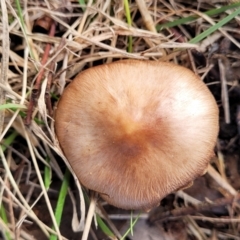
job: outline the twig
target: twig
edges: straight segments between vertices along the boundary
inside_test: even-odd
[[[47,43],[45,49],[44,54],[41,61],[41,66],[42,64],[41,70],[40,70],[34,86],[32,92],[31,97],[28,108],[27,115],[25,120],[25,124],[28,125],[31,123],[33,110],[36,105],[37,100],[39,96],[41,85],[42,80],[46,65],[45,67],[45,65],[47,61],[51,47],[51,43]],[[50,30],[49,31],[49,36],[51,37],[55,35],[56,25],[57,24],[53,21],[52,21]]]
[[[228,125],[230,122],[230,114],[229,101],[227,85],[226,77],[226,73],[224,65],[222,59],[218,59],[218,63],[220,72],[220,79],[221,81],[222,97],[223,108],[224,110],[225,121]]]
[[[155,26],[155,25],[151,16],[148,10],[146,5],[146,1],[142,0],[136,0],[139,10],[141,13],[141,15],[143,19],[143,21],[147,29],[152,32],[157,32]]]
[[[152,223],[158,221],[163,221],[168,219],[169,221],[169,218],[174,218],[181,217],[187,215],[193,214],[197,212],[201,212],[203,211],[210,210],[214,207],[219,207],[224,206],[228,204],[233,204],[235,200],[236,201],[239,201],[240,199],[240,194],[239,194],[235,196],[231,196],[226,198],[222,198],[218,199],[211,203],[207,202],[206,202],[196,205],[193,206],[176,209],[169,211],[167,211],[163,213],[155,214],[152,216],[150,216],[149,221]]]
[[[49,115],[52,116],[53,114],[53,112],[51,100],[50,91],[52,84],[52,83],[54,76],[55,61],[53,60],[50,65],[49,69],[49,73],[48,77],[46,90],[45,95],[45,100]],[[56,50],[56,52],[60,52],[63,47],[64,47],[65,43],[65,39],[62,39]]]
[[[232,195],[236,195],[237,193],[237,191],[223,178],[221,176],[210,164],[208,167],[208,174],[216,181],[218,185],[228,192],[228,193]]]
[[[0,83],[2,83],[5,85],[7,85],[8,79],[8,75],[9,55],[9,48],[10,50],[9,43],[9,38],[8,19],[8,14],[7,10],[6,3],[5,1],[1,1],[2,24],[2,49],[3,47],[4,51],[2,51],[1,72]],[[2,110],[4,111],[0,111],[0,135],[2,132],[4,121],[4,112],[6,111]],[[0,89],[0,105],[4,104],[5,102],[5,92],[1,87]]]

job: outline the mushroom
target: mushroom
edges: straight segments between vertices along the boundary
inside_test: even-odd
[[[160,200],[169,194],[191,184],[193,180],[204,173],[212,156],[218,133],[218,108],[214,98],[202,80],[188,69],[171,63],[153,61],[123,60],[90,68],[82,72],[67,86],[58,104],[55,115],[55,128],[57,137],[64,153],[80,182],[86,187],[97,192],[110,204],[123,209],[140,209],[147,210],[159,205]]]

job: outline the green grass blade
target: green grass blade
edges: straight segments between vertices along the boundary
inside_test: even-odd
[[[26,38],[26,42],[27,40],[27,39],[26,35],[27,36],[26,32],[25,25],[23,17],[22,9],[21,8],[20,1],[18,0],[15,1],[16,3],[18,14],[18,16],[20,20],[21,26],[23,33]],[[35,59],[34,56],[33,52],[29,44],[28,45],[28,41],[27,43],[28,47],[29,47],[29,51],[31,56],[31,58]]]
[[[131,15],[130,11],[129,4],[128,0],[124,0],[124,4],[126,15],[128,25],[131,26],[132,24]],[[132,53],[130,52],[132,52],[132,48],[133,42],[132,36],[129,36],[128,39],[128,52]]]
[[[20,22],[25,33],[25,25],[24,21],[21,7],[20,2],[19,0],[16,0],[16,4],[18,12],[18,16],[20,20]]]
[[[189,41],[189,43],[191,43],[195,44],[199,42],[203,39],[210,35],[212,33],[216,31],[224,25],[230,21],[238,15],[240,14],[240,8],[238,9],[223,19],[221,20],[217,23],[206,30],[194,38]]]
[[[0,208],[0,217],[6,225],[7,223],[8,225],[8,221],[6,211],[3,205],[1,205]],[[3,234],[4,234],[6,239],[9,240],[11,240],[11,237],[9,232],[4,232],[3,230]]]
[[[105,236],[113,237],[115,236],[113,232],[111,230],[105,223],[97,213],[96,216],[98,225],[103,233],[107,235]],[[88,195],[84,192],[84,197],[85,201],[88,205],[90,204],[90,200]]]
[[[71,175],[69,170],[67,169],[65,173],[64,177],[60,191],[56,207],[55,212],[55,218],[58,225],[59,226],[61,221],[63,210],[67,194],[69,184],[70,176]],[[57,240],[57,236],[55,234],[51,234],[50,236],[50,240]]]
[[[4,104],[0,105],[0,110],[9,109],[15,109],[13,110],[18,109],[26,109],[26,106],[25,105],[17,104],[9,103]]]
[[[11,133],[7,138],[3,139],[3,143],[5,144],[1,144],[2,151],[4,152],[7,148],[9,146],[10,146],[18,135],[19,134],[15,131]]]
[[[1,146],[3,153],[7,148],[9,146],[10,146],[18,135],[19,134],[15,131],[11,133],[7,138],[3,139],[3,141],[4,145],[3,143]],[[0,205],[0,217],[3,221],[4,223],[8,224],[7,214],[6,213],[5,209],[3,205]],[[3,232],[4,235],[5,233],[5,237],[7,240],[11,240],[11,237],[9,232]]]
[[[48,190],[51,184],[51,180],[52,176],[51,168],[49,166],[45,165],[44,172],[44,183],[46,190]],[[50,160],[48,156],[46,160],[49,164],[49,162]]]
[[[78,0],[79,3],[82,8],[83,11],[87,10],[86,9],[86,4],[84,0]]]
[[[124,240],[132,230],[135,225],[137,222],[141,214],[140,212],[137,217],[134,221],[131,220],[130,226],[128,230],[126,232],[121,239],[122,240]]]
[[[131,215],[130,224],[130,230],[132,237],[133,235],[133,211],[131,211]]]
[[[20,109],[26,109],[26,106],[24,105],[11,103],[8,103],[0,105],[0,110],[9,109],[13,110],[14,111]],[[45,125],[44,121],[37,119],[39,118],[34,118],[35,122],[42,125]],[[25,113],[21,111],[20,110],[19,115],[24,118],[25,116],[26,118],[26,113]]]
[[[97,221],[98,225],[104,234],[107,234],[105,235],[109,237],[113,237],[115,236],[114,234],[108,227],[105,223],[100,217],[100,216],[97,215]]]
[[[168,22],[161,24],[157,25],[156,27],[157,31],[159,31],[165,28],[169,28],[177,26],[191,22],[201,17],[197,15],[192,15],[194,16],[191,16],[179,19],[172,22]],[[208,16],[212,16],[220,14],[230,9],[231,9],[235,8],[240,7],[240,3],[235,3],[233,4],[221,7],[216,9],[212,9],[204,12],[202,13]]]

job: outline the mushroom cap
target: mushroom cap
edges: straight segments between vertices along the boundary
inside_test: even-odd
[[[158,205],[161,199],[170,193],[189,185],[195,178],[203,174],[213,154],[213,150],[218,133],[218,108],[212,95],[201,79],[188,69],[171,63],[153,61],[123,60],[90,68],[80,73],[66,88],[58,104],[55,116],[55,129],[61,148],[81,183],[86,187],[99,193],[109,203],[120,208],[129,209],[142,209],[146,210]]]

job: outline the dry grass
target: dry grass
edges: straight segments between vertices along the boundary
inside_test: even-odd
[[[206,82],[214,93],[222,110],[221,115],[227,125],[233,121],[233,115],[237,115],[236,111],[232,112],[229,91],[238,85],[238,81],[229,81],[228,75],[233,72],[232,67],[240,62],[236,54],[239,50],[239,16],[197,44],[188,43],[191,39],[234,11],[233,9],[216,16],[206,16],[203,12],[231,2],[214,1],[210,4],[206,1],[183,1],[179,0],[161,1],[124,1],[129,4],[130,21],[126,16],[127,8],[123,1],[90,1],[81,7],[77,1],[42,1],[20,1],[23,17],[22,21],[16,3],[8,0],[1,2],[1,20],[0,24],[1,42],[0,48],[1,56],[0,105],[6,108],[0,111],[0,140],[2,144],[0,151],[0,205],[5,207],[0,213],[0,239],[49,239],[51,233],[55,233],[59,239],[80,239],[82,235],[66,232],[64,227],[60,230],[54,215],[57,192],[64,175],[65,164],[70,168],[58,145],[54,132],[54,121],[46,104],[46,97],[50,89],[52,103],[55,105],[65,86],[78,72],[95,65],[126,58],[147,59],[175,62],[191,69]],[[231,198],[227,204],[228,215],[222,216],[224,219],[211,215],[201,216],[194,212],[193,216],[184,217],[185,213],[180,214],[186,227],[186,239],[215,239],[239,239],[239,206],[237,193],[226,175],[225,156],[222,152],[223,141],[221,137],[216,148],[217,156],[213,161],[214,168],[210,166],[208,172],[215,185],[214,189],[223,197],[236,196],[236,200],[233,204]],[[75,177],[75,185],[68,188],[68,195],[73,207],[69,202],[70,214],[62,216],[67,218],[74,232],[86,230],[82,239],[87,239],[90,224],[84,225],[86,209],[82,190]],[[34,119],[28,127],[24,124],[32,90],[36,90],[36,82],[42,71],[40,94],[36,100],[36,106],[31,114]],[[176,27],[156,31],[156,25],[191,15],[196,14],[201,18]],[[110,214],[100,207],[91,207],[93,216],[96,211],[105,221],[117,239],[121,238],[116,221],[109,220]],[[201,205],[201,201],[185,192],[180,191],[175,196],[175,208],[179,207],[178,199],[184,199],[184,205]],[[47,26],[49,22],[56,24],[56,29],[52,35],[39,28],[39,22],[45,16],[51,18],[40,22]],[[224,141],[225,151],[237,145],[238,133]],[[231,48],[222,46],[222,40],[236,45],[235,50],[226,55],[223,50]],[[203,225],[201,221],[225,222],[221,232],[218,225]],[[47,43],[50,47],[45,63],[42,61]],[[96,232],[91,231],[91,239],[102,239]],[[49,189],[46,186],[46,177],[52,182]],[[53,77],[51,87],[47,88],[48,80]],[[235,71],[232,80],[240,79]],[[206,58],[206,62],[197,59]],[[79,189],[73,193],[72,189]],[[47,175],[46,169],[50,170]],[[6,219],[3,217],[6,212]]]

